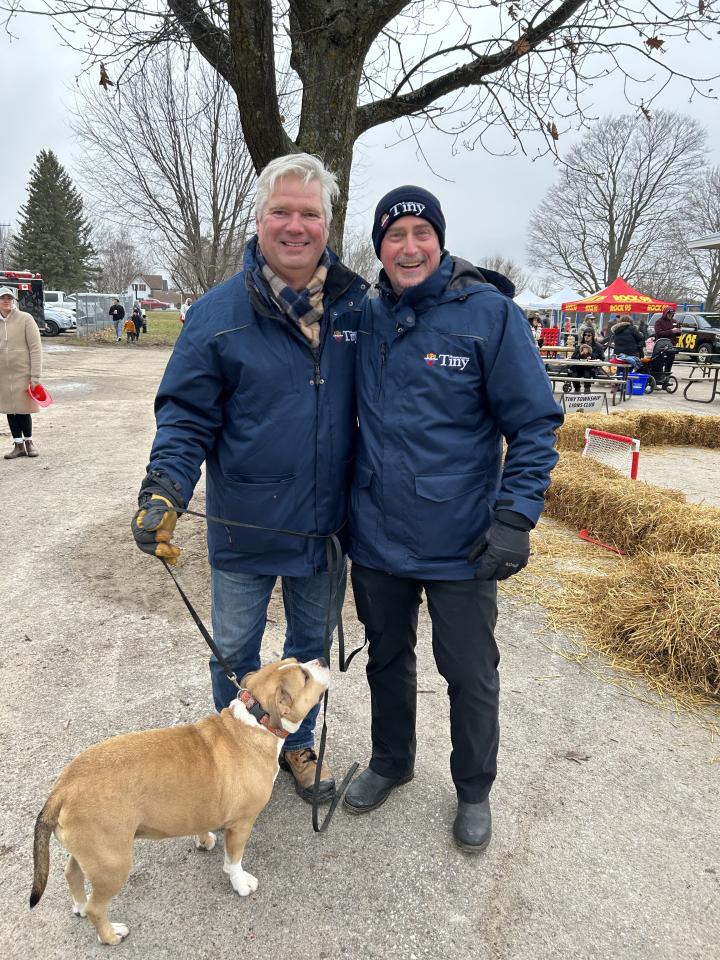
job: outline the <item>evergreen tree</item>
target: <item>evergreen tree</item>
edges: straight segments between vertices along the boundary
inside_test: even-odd
[[[13,243],[13,257],[15,268],[41,272],[47,288],[71,291],[84,288],[92,279],[96,271],[94,264],[95,253],[89,239],[90,229],[83,215],[83,201],[78,191],[52,151],[40,151],[30,174],[27,202],[20,209],[19,228]]]

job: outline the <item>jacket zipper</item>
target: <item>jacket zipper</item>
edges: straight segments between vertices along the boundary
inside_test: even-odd
[[[383,341],[380,345],[380,360],[377,390],[375,399],[377,403],[380,402],[384,378],[384,371],[387,358],[388,348],[387,343]]]

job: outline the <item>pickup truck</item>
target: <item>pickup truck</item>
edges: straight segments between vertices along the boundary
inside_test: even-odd
[[[76,300],[63,291],[51,290],[44,290],[44,301],[47,306],[59,308],[66,310],[76,311]]]

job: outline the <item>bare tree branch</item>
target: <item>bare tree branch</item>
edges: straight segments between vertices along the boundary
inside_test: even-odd
[[[246,150],[230,89],[221,77],[200,62],[188,70],[168,51],[147,62],[144,72],[125,83],[122,98],[110,99],[102,91],[83,89],[83,103],[77,109],[74,127],[86,151],[80,165],[86,195],[91,199],[97,217],[149,239],[155,263],[170,267],[186,288],[204,292],[239,269],[252,208],[255,171]]]
[[[568,167],[530,218],[528,250],[531,264],[545,275],[566,279],[586,295],[596,291],[622,275],[630,284],[657,275],[667,281],[669,253],[690,184],[705,161],[705,133],[695,121],[681,115],[658,111],[649,124],[644,118],[628,116],[600,119],[568,154]],[[678,291],[687,289],[687,272],[680,257],[673,257],[672,281]]]

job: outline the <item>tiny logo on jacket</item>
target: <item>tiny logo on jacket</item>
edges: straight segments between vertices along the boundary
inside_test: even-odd
[[[441,367],[445,367],[457,369],[463,371],[469,362],[470,358],[465,356],[456,356],[445,354],[438,355],[434,353],[430,352],[423,358],[426,365],[431,367],[436,364]]]
[[[357,342],[357,331],[353,330],[334,330],[332,335],[334,340],[337,342]]]

